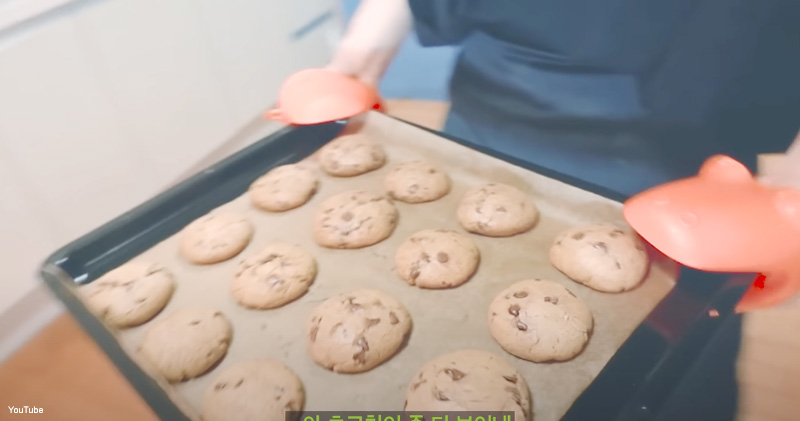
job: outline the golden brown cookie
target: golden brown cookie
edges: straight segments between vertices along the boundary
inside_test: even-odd
[[[535,362],[565,361],[573,358],[583,350],[589,339],[593,326],[593,317],[591,311],[584,301],[559,283],[546,280],[533,279],[517,282],[499,293],[489,306],[489,326],[492,336],[509,353],[523,359]]]
[[[330,197],[322,202],[313,220],[313,234],[317,243],[323,247],[347,249],[356,249],[373,245],[386,239],[391,235],[397,225],[399,214],[394,205],[387,197],[366,191],[348,191]]]
[[[410,315],[402,303],[387,293],[371,289],[361,289],[337,295],[323,302],[312,311],[308,325],[308,351],[313,360],[319,365],[337,373],[354,373],[365,372],[385,362],[395,355],[411,331],[412,323]]]
[[[406,395],[405,411],[435,411],[439,412],[462,411],[514,411],[516,420],[523,421],[530,419],[532,406],[528,386],[520,372],[497,355],[485,351],[473,350],[462,350],[443,355],[428,362],[419,370],[407,388]]]
[[[649,257],[643,243],[635,233],[612,225],[599,224],[571,228],[560,234],[555,240],[550,249],[549,256],[552,264],[569,278],[598,291],[610,293],[617,293],[630,290],[638,286],[645,278],[650,267]]]
[[[232,295],[241,306],[257,309],[271,309],[279,307],[295,300],[307,292],[317,273],[316,261],[311,254],[299,246],[285,243],[272,243],[241,262],[232,285]]]
[[[276,167],[254,181],[251,185],[248,192],[253,204],[260,209],[273,212],[282,212],[297,208],[307,203],[317,190],[318,186],[318,176],[311,168],[303,164],[290,164]]]
[[[187,308],[173,313],[157,321],[147,329],[139,350],[143,357],[170,382],[174,383],[188,380],[202,375],[206,372],[225,355],[232,338],[232,325],[222,312],[207,308]]]
[[[305,392],[301,380],[290,368],[276,360],[242,361],[221,372],[209,386],[204,396],[203,407],[203,421],[286,421],[285,414],[288,411],[301,411],[305,401]]]
[[[477,234],[494,237],[504,237],[511,236],[525,232],[533,228],[538,219],[539,213],[537,208],[531,199],[517,188],[506,184],[492,183],[481,187],[472,189],[465,193],[457,211],[457,217],[462,226],[468,231]]]
[[[319,150],[319,162],[322,169],[328,174],[339,177],[350,177],[360,175],[378,169],[386,163],[386,155],[382,145],[365,135],[357,133],[338,137]]]
[[[477,269],[480,259],[480,253],[473,240],[467,235],[451,230],[424,230],[414,234],[400,245],[395,255],[396,269],[401,278],[413,286],[435,289],[456,287],[470,279]]]
[[[172,297],[175,287],[174,278],[168,270],[160,265],[147,262],[129,262],[109,272],[82,288],[87,306],[91,311],[110,325],[119,328],[125,328],[140,325],[150,320],[164,308]]]
[[[408,203],[423,203],[438,200],[449,193],[451,186],[451,181],[448,175],[429,162],[423,161],[414,161],[401,164],[393,168],[384,179],[384,186],[391,198]]]
[[[182,236],[179,248],[180,254],[189,261],[198,264],[215,264],[233,258],[246,248],[252,238],[254,231],[253,225],[244,215],[230,212],[220,212],[208,214],[194,221],[185,227],[181,234]]]

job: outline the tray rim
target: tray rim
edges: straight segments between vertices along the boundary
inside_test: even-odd
[[[316,126],[287,126],[234,153],[183,181],[165,190],[128,211],[59,248],[44,260],[39,269],[39,275],[54,295],[60,300],[150,407],[160,418],[186,420],[190,419],[169,396],[168,392],[131,359],[118,343],[112,331],[86,308],[74,292],[75,285],[94,280],[84,272],[74,277],[65,267],[70,261],[71,253],[111,234],[146,216],[158,206],[173,198],[189,192],[228,171],[238,162],[245,160],[250,154],[272,145],[289,142],[295,137],[310,140],[315,131],[322,135],[299,151],[299,155],[309,156],[320,147],[335,137],[344,129],[348,121],[339,121]],[[632,398],[615,408],[593,404],[594,396],[613,382],[611,369],[620,363],[621,356],[637,334],[641,334],[652,314],[662,309],[682,285],[697,285],[698,281],[686,279],[699,276],[697,271],[683,270],[676,281],[676,285],[627,339],[598,374],[576,400],[562,419],[567,420],[581,420],[589,413],[597,417],[604,408],[608,416],[601,419],[642,419],[641,407],[647,410],[648,417],[653,415],[653,409],[658,407],[657,397],[648,392],[647,384],[632,384]],[[681,349],[684,353],[699,352],[710,343],[713,335],[733,314],[732,308],[745,289],[730,288],[736,275],[722,274],[701,274],[712,281],[706,285],[717,285],[700,293],[705,295],[704,308],[716,308],[721,315],[712,319],[703,316],[703,312],[697,312],[685,335],[701,330],[706,339],[702,344],[694,344],[688,352],[686,343]],[[618,192],[527,162],[520,158],[504,154],[417,124],[389,116],[394,120],[410,125],[493,157],[622,204],[629,197]],[[652,377],[665,369],[662,363],[677,351],[674,343],[645,376]],[[673,390],[662,381],[655,389],[662,392]],[[100,259],[118,251],[115,247],[94,260]],[[232,199],[214,200],[215,207]],[[691,363],[684,358],[682,364],[686,371]],[[672,389],[680,381],[672,378]],[[164,233],[160,239],[168,237],[174,233]],[[281,164],[271,163],[270,168]],[[661,400],[667,400],[668,392]]]

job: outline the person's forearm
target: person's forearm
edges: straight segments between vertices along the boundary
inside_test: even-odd
[[[412,16],[407,0],[361,0],[360,4],[351,20],[329,67],[357,77],[371,84],[376,84],[383,75],[405,39],[412,28]]]

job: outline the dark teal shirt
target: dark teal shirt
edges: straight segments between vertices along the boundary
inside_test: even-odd
[[[462,45],[451,83],[452,109],[477,124],[600,125],[605,127],[700,128],[726,140],[729,150],[720,151],[737,155],[781,150],[786,147],[800,126],[800,1],[794,0],[409,0],[415,19],[416,32],[423,46]]]

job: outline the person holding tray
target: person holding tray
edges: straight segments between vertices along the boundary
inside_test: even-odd
[[[671,180],[695,174],[705,158],[717,153],[729,154],[754,170],[757,154],[785,151],[800,128],[800,50],[800,2],[731,0],[579,0],[546,2],[533,0],[362,0],[329,67],[376,86],[412,27],[423,46],[460,45],[461,49],[450,83],[451,108],[444,131],[459,138],[628,195]],[[770,178],[800,180],[795,169]],[[800,152],[788,154],[798,164]]]

